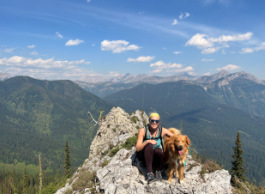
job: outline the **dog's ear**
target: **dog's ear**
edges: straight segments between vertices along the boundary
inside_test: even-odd
[[[175,147],[173,142],[171,142],[170,141],[169,146],[174,153],[175,151]]]
[[[190,145],[191,142],[189,138],[186,136],[186,141],[187,145]]]

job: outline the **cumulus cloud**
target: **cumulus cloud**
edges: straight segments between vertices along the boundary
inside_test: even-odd
[[[41,58],[35,59],[27,58],[19,56],[15,56],[8,58],[4,58],[0,59],[0,66],[11,66],[16,67],[14,66],[21,67],[34,67],[49,68],[68,67],[72,66],[73,65],[85,64],[89,64],[91,63],[84,60],[85,59],[74,61],[69,61],[65,60],[65,61],[58,60],[54,60],[54,58],[46,59],[46,60]]]
[[[194,68],[190,66],[187,67],[182,69],[178,69],[174,71],[176,72],[187,72],[194,71]]]
[[[12,75],[26,75],[37,78],[46,79],[76,79],[81,76],[87,73],[91,73],[91,71],[89,71],[83,68],[78,67],[78,65],[86,65],[91,63],[83,59],[81,60],[70,61],[64,60],[54,60],[54,58],[47,59],[43,59],[41,58],[35,59],[18,56],[12,56],[14,57],[0,59],[0,67],[1,65],[3,69],[4,68],[6,67],[5,72],[7,72],[11,74]]]
[[[225,70],[227,71],[232,70],[240,69],[240,67],[232,64],[230,64],[221,68],[217,68],[218,71]]]
[[[101,42],[101,50],[108,50],[106,51],[112,50],[112,53],[121,53],[125,51],[132,50],[137,51],[141,48],[139,46],[135,45],[129,45],[129,42],[128,42],[124,40],[115,40],[111,41],[107,40],[105,40]]]
[[[80,39],[73,40],[72,39],[68,40],[65,44],[65,46],[70,46],[79,45],[80,43],[84,43],[84,40],[78,40]]]
[[[221,47],[210,47],[212,48],[207,48],[203,49],[201,53],[204,54],[209,54],[217,52],[220,48]]]
[[[175,71],[171,69],[181,68],[183,66],[182,64],[172,63],[166,63],[161,60],[159,61],[155,62],[157,63],[153,63],[149,66],[154,68],[155,69],[151,72],[156,73],[158,73],[163,71],[164,70],[171,71]]]
[[[27,47],[31,49],[36,47],[35,46],[34,44],[32,45],[28,45]]]
[[[62,40],[63,36],[58,32],[56,32],[57,37],[61,38]]]
[[[174,25],[178,24],[178,23],[177,19],[174,19],[172,25]]]
[[[38,52],[34,51],[30,52],[31,55],[38,55]]]
[[[180,51],[175,51],[172,53],[177,54],[183,53]]]
[[[180,20],[184,19],[190,16],[190,13],[186,12],[185,14],[181,13],[181,15],[179,17]]]
[[[209,72],[205,73],[204,72],[203,76],[210,76],[212,74]]]
[[[264,42],[259,45],[259,46],[251,48],[242,48],[242,51],[240,52],[241,54],[252,53],[256,51],[265,50],[265,42]]]
[[[215,59],[206,59],[204,58],[200,61],[215,61]]]
[[[135,59],[131,58],[129,58],[127,60],[127,62],[148,62],[152,61],[155,57],[156,56],[145,56],[147,57],[143,56],[141,56]]]
[[[188,74],[192,76],[196,76],[198,74],[194,72],[188,72]]]
[[[202,49],[202,54],[208,54],[216,52],[222,48],[226,47],[230,47],[229,46],[227,43],[227,42],[232,41],[241,41],[248,40],[252,37],[253,33],[252,32],[248,32],[244,34],[230,35],[223,35],[217,38],[209,37],[205,34],[199,34],[199,33],[195,35],[189,40],[187,41],[185,45],[188,46],[195,46],[199,49]],[[214,47],[215,43],[222,44],[222,46],[220,46]]]

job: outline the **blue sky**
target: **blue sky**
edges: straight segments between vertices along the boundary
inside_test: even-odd
[[[76,80],[83,76],[101,75],[107,78],[118,76],[128,73],[135,75],[144,73],[148,75],[166,76],[184,72],[197,76],[214,74],[223,69],[230,72],[245,71],[252,74],[261,79],[265,80],[265,2],[258,0],[251,1],[243,0],[108,0],[60,0],[56,1],[38,0],[10,0],[6,1],[0,0],[0,71],[12,75],[26,75],[42,79],[69,79]]]

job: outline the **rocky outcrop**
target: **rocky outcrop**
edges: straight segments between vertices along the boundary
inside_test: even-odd
[[[93,158],[105,148],[109,146],[111,144],[115,144],[116,147],[118,141],[125,141],[129,136],[133,136],[136,133],[138,133],[138,130],[144,126],[144,124],[148,122],[148,116],[143,112],[138,110],[131,114],[126,113],[124,110],[119,107],[115,108],[115,107],[104,117],[103,117],[100,123],[100,126],[94,139],[91,144],[89,158]],[[117,139],[120,134],[127,134],[126,138],[122,137],[119,139]]]
[[[228,194],[232,193],[232,188],[230,184],[231,175],[225,170],[218,170],[214,172],[204,174],[203,178],[199,175],[202,169],[202,165],[194,161],[190,155],[187,156],[187,165],[184,172],[184,183],[180,185],[175,177],[171,184],[167,180],[168,178],[165,172],[166,169],[163,170],[163,180],[148,184],[145,179],[147,171],[145,165],[137,159],[135,146],[128,150],[124,148],[121,149],[121,145],[130,137],[134,136],[143,121],[142,119],[148,119],[148,117],[140,111],[137,111],[130,115],[122,110],[121,108],[113,108],[107,116],[102,120],[101,125],[91,146],[91,155],[67,182],[65,186],[56,192],[56,194],[63,194],[68,193],[79,194],[83,193],[88,194],[95,193],[118,194],[181,194],[185,193],[190,194],[208,194],[216,193],[223,194],[227,193]],[[82,188],[74,186],[78,181],[83,181],[82,174],[94,172],[96,176],[91,187],[86,186]],[[111,155],[112,151],[118,148],[118,151],[115,155]],[[116,126],[116,131],[112,130]],[[134,118],[138,118],[138,121]],[[121,127],[125,125],[127,127]]]

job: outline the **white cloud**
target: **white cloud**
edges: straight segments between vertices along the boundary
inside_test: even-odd
[[[175,70],[175,72],[187,72],[192,71],[195,69],[193,67],[189,66],[188,67],[181,69]]]
[[[91,44],[91,46],[95,46],[95,44]]]
[[[172,53],[177,54],[183,53],[180,51],[175,51]]]
[[[3,52],[10,53],[17,48],[7,48],[3,50]]]
[[[140,47],[136,45],[129,45],[129,42],[128,42],[124,40],[115,40],[111,41],[107,40],[105,40],[101,42],[101,50],[112,50],[112,53],[121,53],[125,51],[130,50],[138,51],[141,47]]]
[[[209,54],[217,52],[220,48],[221,47],[213,47],[211,48],[207,48],[203,49],[201,53],[204,54]]]
[[[28,45],[27,47],[31,49],[36,47],[34,46],[36,45]]]
[[[251,48],[242,48],[242,51],[240,52],[241,54],[252,53],[256,51],[265,50],[265,42],[264,42],[259,45],[259,46]]]
[[[185,45],[188,46],[195,46],[199,49],[203,49],[202,52],[202,54],[208,54],[216,52],[222,48],[229,47],[229,46],[227,43],[227,42],[232,41],[241,41],[248,40],[252,37],[253,33],[252,32],[248,32],[244,34],[230,35],[223,35],[217,38],[209,37],[205,34],[199,34],[199,33],[193,36],[191,39],[187,41]],[[215,47],[214,45],[215,43],[222,44],[222,46],[219,46]]]
[[[222,54],[226,54],[225,50],[223,48],[222,50]]]
[[[155,62],[157,63],[153,63],[149,66],[154,68],[155,69],[151,72],[156,73],[160,72],[162,71],[166,69],[166,70],[180,68],[184,65],[180,64],[174,63],[166,63],[161,60],[159,61]]]
[[[85,65],[90,64],[90,62],[83,60],[85,59],[72,61],[62,60],[54,60],[54,58],[46,59],[39,58],[37,59],[27,58],[19,56],[12,56],[14,57],[0,59],[0,68],[2,65],[2,70],[5,66],[6,67],[5,72],[7,72],[12,75],[25,75],[33,77],[40,79],[77,79],[81,76],[88,73],[92,73],[89,71],[83,68],[78,67],[78,65]]]
[[[188,72],[188,74],[192,76],[196,76],[198,74],[194,72]]]
[[[141,56],[135,59],[131,58],[129,58],[127,60],[127,62],[148,62],[152,61],[155,57],[156,56],[145,56],[147,57],[143,56]]]
[[[31,55],[38,55],[38,52],[34,51],[30,52]]]
[[[204,37],[208,37],[204,34],[197,34],[193,36],[190,40],[186,42],[186,46],[196,46],[201,48],[202,47],[212,47],[213,45],[214,44],[210,41],[204,38]]]
[[[81,43],[84,43],[84,40],[78,40],[80,39],[73,40],[72,39],[68,40],[65,44],[65,46],[69,46],[78,45]]]
[[[209,72],[205,73],[204,72],[203,76],[210,76],[212,74]]]
[[[178,24],[178,23],[177,19],[174,19],[172,25],[174,25]]]
[[[181,13],[180,17],[179,15],[180,20],[184,19],[190,16],[190,13],[186,12],[185,14]]]
[[[232,70],[240,69],[240,67],[232,64],[230,64],[221,68],[217,68],[218,71],[225,70],[227,71]]]
[[[87,0],[88,3],[92,1],[91,0]]]
[[[4,58],[0,59],[0,66],[4,66],[21,67],[35,67],[48,68],[55,68],[70,67],[74,65],[85,64],[89,64],[91,63],[84,60],[85,59],[74,61],[66,61],[68,60],[63,61],[59,60],[55,61],[54,58],[46,59],[46,60],[41,58],[35,59],[27,58],[19,56],[15,56],[8,58]]]
[[[62,40],[63,36],[58,32],[56,32],[57,37],[61,38]]]
[[[215,61],[215,59],[206,59],[204,58],[200,61]]]

